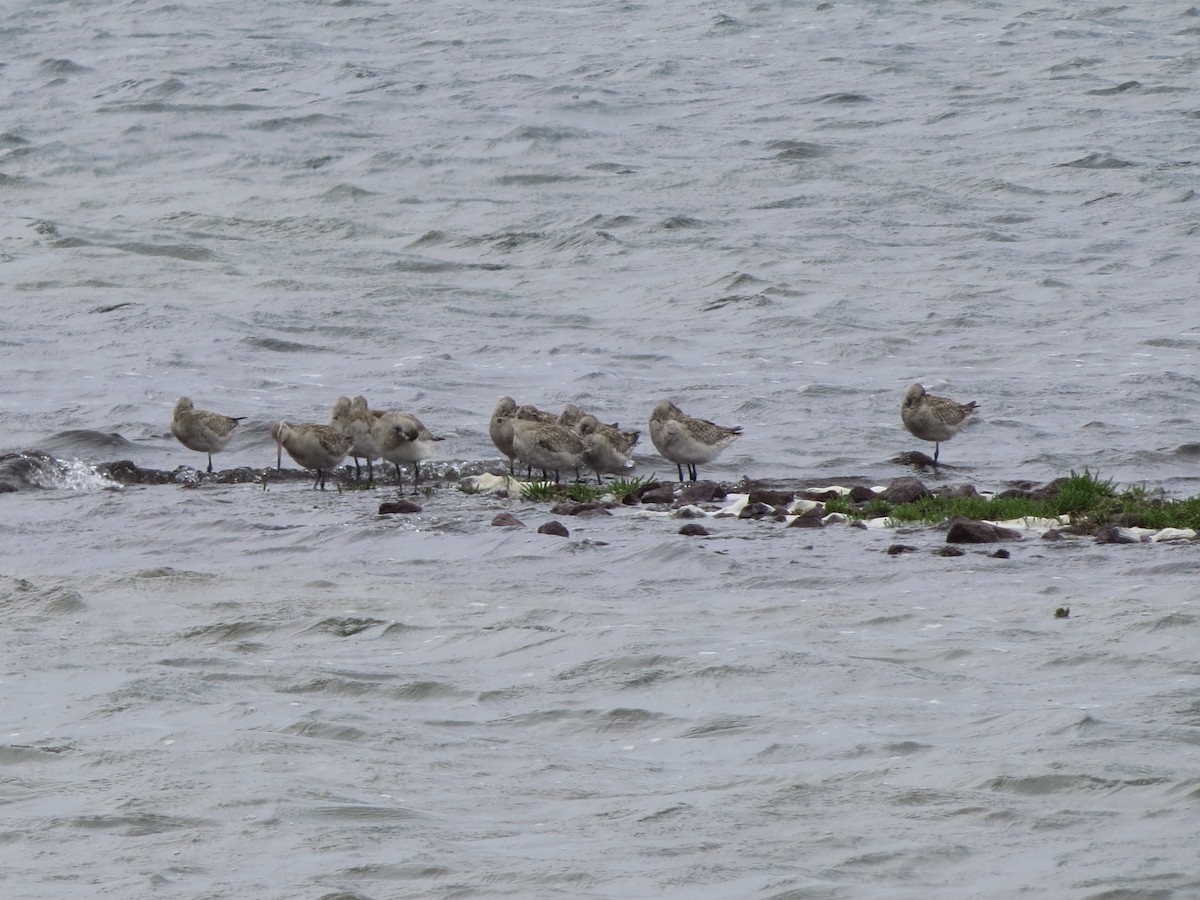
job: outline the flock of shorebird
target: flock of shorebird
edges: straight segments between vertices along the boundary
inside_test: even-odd
[[[420,462],[433,456],[439,441],[416,416],[406,413],[370,409],[364,396],[337,399],[328,424],[275,422],[270,432],[277,445],[277,468],[281,466],[284,449],[299,466],[317,472],[314,486],[324,490],[327,474],[348,456],[354,459],[356,480],[361,477],[360,459],[366,462],[368,481],[373,481],[373,461],[381,459],[395,465],[398,482],[403,489],[403,463],[412,463],[414,492],[420,485]],[[557,415],[527,405],[519,406],[508,395],[499,399],[488,426],[491,439],[508,460],[511,475],[519,462],[530,478],[534,469],[558,482],[563,472],[592,471],[600,482],[604,474],[623,475],[635,469],[631,454],[641,432],[621,430],[617,424],[606,424],[570,403]],[[698,479],[697,466],[711,462],[742,433],[741,427],[725,427],[686,414],[666,398],[653,407],[648,424],[652,444],[664,458],[676,464],[680,481]],[[941,443],[953,437],[975,414],[977,406],[928,394],[920,383],[910,386],[901,407],[902,423],[913,436],[935,443],[933,462],[936,466]],[[188,397],[180,397],[175,406],[170,431],[185,447],[208,454],[208,473],[213,471],[212,454],[225,448],[242,417],[233,417],[195,408]]]

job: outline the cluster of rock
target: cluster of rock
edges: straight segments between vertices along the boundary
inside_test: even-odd
[[[732,487],[705,480],[693,483],[649,482],[618,499],[587,503],[564,501],[550,509],[553,515],[607,515],[610,507],[639,505],[688,522],[679,529],[680,534],[702,536],[711,533],[701,521],[724,518],[772,520],[791,528],[818,528],[837,523],[867,529],[889,527],[889,517],[864,518],[826,511],[825,504],[835,499],[864,513],[871,503],[881,501],[889,505],[909,504],[934,494],[918,477],[899,477],[882,488],[861,484],[815,487],[746,479]],[[934,550],[940,555],[955,556],[965,553],[955,545],[990,544],[1020,541],[1036,536],[1048,542],[1075,537],[1090,538],[1098,543],[1127,543],[1200,540],[1200,535],[1192,529],[1148,529],[1133,517],[1100,527],[1071,524],[1068,516],[990,522],[955,516],[933,527],[945,533],[945,545]],[[459,487],[470,492],[486,492],[521,500],[525,484],[512,477],[486,474],[462,479]],[[1043,485],[1022,484],[994,496],[1039,499],[1054,496],[1062,479]],[[936,495],[941,498],[980,496],[974,485],[943,487]],[[894,555],[919,549],[905,544],[893,544],[887,551]],[[1010,552],[1001,548],[990,555],[1006,559]],[[498,518],[494,524],[520,524]]]

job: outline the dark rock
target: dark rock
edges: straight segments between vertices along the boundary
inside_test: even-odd
[[[96,466],[97,471],[107,476],[121,484],[132,485],[155,484],[167,484],[173,481],[171,473],[159,470],[143,469],[137,466],[131,460],[120,460]]]
[[[848,496],[850,501],[856,504],[864,503],[876,498],[876,494],[871,488],[860,485],[852,486]]]
[[[725,490],[718,483],[709,481],[700,481],[684,486],[679,493],[678,501],[682,504],[695,504],[715,501],[724,498],[726,494]]]
[[[649,480],[638,485],[632,493],[645,503],[644,498],[647,493],[662,489],[664,487],[671,489],[673,497],[673,485],[670,483],[665,483],[654,480]]]
[[[1127,544],[1138,543],[1138,539],[1130,535],[1122,533],[1118,526],[1114,525],[1108,525],[1098,529],[1095,533],[1095,539],[1096,543],[1105,544]]]
[[[1005,549],[998,549],[991,553],[988,557],[1000,559],[1010,559],[1010,552]]]
[[[639,496],[642,503],[647,504],[669,504],[674,502],[674,485],[670,483],[664,483],[662,484],[655,484],[644,491],[639,491]]]
[[[933,458],[922,452],[918,451],[906,451],[893,458],[891,462],[903,465],[909,465],[919,468],[938,468]]]
[[[500,526],[525,527],[524,523],[510,513],[505,512],[494,517],[491,523],[492,526]]]
[[[564,516],[595,515],[611,515],[603,504],[586,502],[564,501],[551,508],[551,514]]]
[[[538,533],[560,536],[560,537],[569,538],[569,532],[567,528],[559,522],[555,520],[551,520],[540,526],[537,530]]]
[[[1057,607],[1054,614],[1056,618],[1068,618],[1070,615],[1070,607]]]
[[[706,536],[710,534],[708,530],[703,526],[697,523],[689,523],[682,526],[679,530],[679,534],[687,536]]]
[[[628,506],[639,505],[642,501],[637,491],[631,491],[623,495],[620,499],[621,506],[622,505]]]
[[[934,551],[934,554],[943,557],[957,557],[965,555],[965,551],[960,548],[951,546],[942,546]]]
[[[903,504],[912,503],[919,499],[931,496],[931,492],[920,479],[912,476],[906,476],[894,479],[888,484],[887,488],[876,496],[890,503],[897,504]]]
[[[1042,535],[1041,539],[1045,541],[1055,542],[1064,540],[1063,532],[1058,529],[1049,529]]]
[[[764,517],[773,515],[776,512],[774,507],[764,503],[747,503],[738,516],[739,519],[760,519]]]
[[[10,483],[8,482],[0,482],[0,493],[17,492],[18,488]]]
[[[764,504],[773,508],[786,507],[792,503],[795,498],[795,493],[791,491],[753,487],[748,492],[748,504]]]
[[[814,507],[802,513],[795,517],[788,527],[809,528],[816,528],[823,527],[823,522],[824,510],[820,508]]]
[[[825,503],[829,500],[841,497],[841,492],[832,489],[819,491],[815,490],[804,490],[798,493],[797,497],[815,502]]]
[[[1020,540],[1021,535],[1018,531],[959,516],[955,516],[949,520],[946,541],[950,543],[987,543],[1012,540]]]
[[[919,548],[913,546],[896,543],[889,546],[887,550],[888,555],[892,556],[912,552],[916,552]]]
[[[386,501],[380,504],[379,509],[379,515],[405,514],[418,513],[422,511],[422,507],[417,504],[405,499],[399,499],[394,501]]]
[[[237,467],[237,468],[219,471],[216,475],[217,481],[224,484],[260,483],[263,479],[263,470],[258,470],[247,467]],[[305,473],[305,477],[313,477]]]

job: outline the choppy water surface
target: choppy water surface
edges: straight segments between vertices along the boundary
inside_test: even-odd
[[[660,397],[746,432],[703,476],[883,482],[906,472],[890,460],[914,446],[897,413],[908,383],[982,405],[982,421],[940,449],[949,480],[993,488],[1089,468],[1115,480],[1196,495],[1196,135],[1200,15],[1185,4],[1008,6],[984,3],[712,4],[31,4],[6,15],[0,101],[2,430],[0,476],[22,489],[0,496],[4,806],[0,887],[6,897],[749,897],[804,898],[1197,897],[1200,782],[1195,546],[1019,542],[1008,559],[933,556],[943,536],[929,529],[902,535],[920,552],[889,557],[896,533],[716,519],[706,540],[678,536],[678,522],[637,508],[569,522],[570,539],[535,534],[547,507],[435,488],[413,517],[377,516],[390,491],[313,493],[307,483],[117,487],[91,467],[117,458],[164,470],[205,463],[166,432],[175,397],[249,419],[217,464],[260,468],[274,463],[270,421],[325,421],[338,394],[416,412],[444,441],[441,469],[495,464],[486,419],[502,393],[555,410],[569,400],[637,428]],[[674,473],[643,440],[638,472]],[[512,531],[487,524],[507,510],[530,526]]]

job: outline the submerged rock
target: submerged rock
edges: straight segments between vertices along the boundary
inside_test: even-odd
[[[787,527],[792,528],[819,528],[824,526],[824,511],[822,507],[814,506],[800,513],[789,523]]]
[[[421,506],[408,500],[403,499],[399,499],[394,501],[386,501],[380,504],[379,509],[379,515],[406,514],[418,513],[422,511]]]
[[[711,533],[705,527],[697,523],[689,523],[684,525],[679,529],[678,534],[686,536],[707,536]]]
[[[495,516],[491,522],[491,526],[525,527],[524,523],[516,517],[510,513],[505,512]]]
[[[639,490],[638,493],[640,499],[643,504],[669,504],[674,502],[675,498],[673,485],[669,483],[648,485],[645,490]]]
[[[931,492],[920,479],[912,476],[905,476],[892,480],[884,490],[878,496],[882,499],[893,504],[909,504],[926,497],[932,496]]]
[[[1125,530],[1115,525],[1108,525],[1098,529],[1095,533],[1094,539],[1096,543],[1103,544],[1128,544],[1139,543],[1139,539]]]
[[[568,538],[570,533],[567,528],[559,522],[555,520],[551,520],[540,526],[537,530],[538,533],[558,536]]]
[[[988,543],[1000,541],[1020,540],[1022,535],[1018,531],[984,522],[957,516],[949,520],[946,541],[950,543]]]

